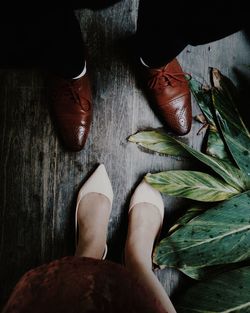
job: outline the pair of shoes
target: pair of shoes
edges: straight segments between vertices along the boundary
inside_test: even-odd
[[[85,75],[77,79],[64,79],[60,77],[54,77],[52,81],[51,91],[52,99],[52,109],[53,115],[58,131],[65,146],[72,151],[79,151],[84,147],[89,131],[92,119],[92,95],[88,73],[85,73]]]
[[[92,119],[92,96],[88,74],[86,72],[85,75],[78,79],[67,80],[62,78],[57,77],[54,81],[52,88],[52,109],[57,128],[66,147],[72,151],[79,151],[84,147],[89,131]],[[178,61],[175,59],[165,66],[156,69],[144,67],[144,81],[152,99],[164,122],[178,135],[186,135],[190,130],[192,121],[191,98],[188,83]]]
[[[152,103],[163,121],[172,131],[178,135],[185,135],[190,131],[192,122],[191,96],[186,75],[183,71],[177,59],[173,59],[170,63],[159,68],[152,68],[143,66],[143,76],[146,91],[152,100]]]
[[[75,216],[75,229],[76,237],[77,239],[78,223],[78,218],[79,204],[83,197],[90,193],[96,193],[104,195],[110,202],[110,207],[112,207],[113,197],[113,192],[111,183],[104,165],[102,163],[90,177],[85,183],[80,190],[78,194],[77,201]],[[143,180],[139,185],[138,185],[131,198],[128,214],[130,214],[136,205],[140,203],[147,203],[151,204],[156,207],[159,211],[161,218],[161,225],[158,233],[160,232],[164,216],[164,205],[163,200],[160,193]],[[102,259],[105,259],[107,252],[107,245],[106,245],[104,254]],[[83,206],[80,210],[84,210]]]

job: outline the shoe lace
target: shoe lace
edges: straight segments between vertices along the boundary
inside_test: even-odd
[[[80,94],[76,88],[73,84],[72,82],[67,82],[69,90],[75,102],[79,104],[85,112],[89,111],[90,107],[90,102],[87,98],[80,96]]]
[[[150,89],[156,89],[161,90],[168,86],[175,86],[177,82],[181,83],[191,79],[191,75],[187,73],[181,72],[172,73],[167,70],[167,66],[164,67],[160,69],[154,69],[153,73],[150,78],[148,82],[148,85]]]
[[[76,86],[74,86],[73,82],[69,81],[64,81],[62,84],[63,95],[66,97],[70,97],[71,99],[80,105],[83,110],[84,111],[86,112],[90,110],[91,105],[90,101],[86,98],[81,96],[80,95],[78,91]],[[58,96],[57,92],[54,92],[53,95],[56,98]]]

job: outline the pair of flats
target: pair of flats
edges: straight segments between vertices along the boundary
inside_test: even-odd
[[[108,199],[110,204],[110,208],[106,211],[110,216],[114,196],[112,186],[108,175],[104,165],[102,164],[98,166],[98,167],[81,188],[78,194],[77,201],[75,216],[75,227],[76,237],[77,239],[78,225],[78,216],[79,210],[83,210],[88,209],[80,205],[81,200],[87,195],[91,193],[95,193],[104,195]],[[136,208],[141,210],[142,206],[135,206],[138,204],[143,203],[147,203],[152,205],[158,209],[161,217],[161,224],[159,228],[158,234],[159,234],[163,222],[164,214],[164,205],[163,200],[161,195],[158,191],[153,188],[143,179],[134,192],[131,198],[129,207],[128,214],[131,214],[131,211]],[[103,259],[105,259],[107,252],[107,243],[104,250]]]

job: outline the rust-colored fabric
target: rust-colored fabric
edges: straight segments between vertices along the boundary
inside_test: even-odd
[[[111,313],[163,313],[162,309],[151,298],[144,288],[138,285],[129,274],[125,268],[115,263],[87,258],[71,257],[66,257],[34,269],[26,273],[19,281],[11,295],[4,309],[3,313],[98,313],[106,312]]]

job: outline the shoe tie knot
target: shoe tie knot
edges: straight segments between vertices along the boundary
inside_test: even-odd
[[[149,81],[148,80],[148,85],[150,89],[157,89],[161,90],[168,86],[172,86],[172,87],[176,86],[177,83],[181,83],[186,82],[187,79],[191,79],[191,75],[183,72],[177,72],[175,73],[167,71],[167,66],[160,69],[155,69],[151,70],[151,73]]]
[[[74,84],[70,82],[67,82],[69,92],[70,92],[72,99],[74,99],[74,101],[80,105],[83,110],[84,111],[86,112],[90,110],[91,105],[90,101],[86,98],[81,96],[79,90],[80,87],[74,86]]]
[[[65,80],[60,80],[59,85],[60,88],[55,88],[53,91],[52,95],[55,100],[58,96],[61,100],[61,97],[65,98],[69,98],[79,104],[81,108],[84,112],[88,112],[91,108],[91,101],[81,95],[80,90],[82,87],[77,85],[73,82]]]

